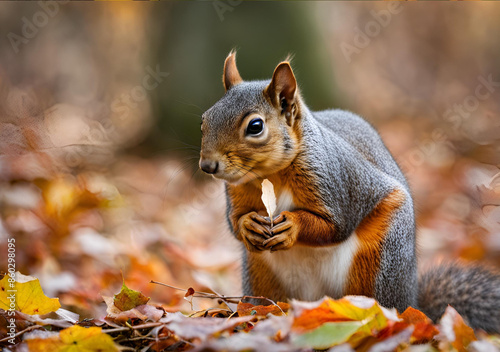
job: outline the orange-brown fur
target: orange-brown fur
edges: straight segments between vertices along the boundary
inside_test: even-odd
[[[280,194],[283,190],[290,190],[293,196],[293,200],[297,209],[292,213],[295,221],[300,228],[298,242],[312,246],[320,246],[326,244],[332,244],[338,242],[334,236],[334,227],[332,222],[326,219],[326,214],[324,206],[315,196],[317,193],[313,177],[306,177],[297,163],[293,163],[289,167],[275,174],[268,176],[268,178],[273,184],[276,194]],[[254,211],[266,217],[267,213],[261,199],[260,183],[256,181],[247,184],[234,186],[230,185],[229,190],[232,206],[232,212],[230,216],[234,229],[238,235],[238,221],[241,216],[250,212]]]
[[[231,52],[226,59],[224,67],[223,76],[223,83],[226,90],[228,90],[232,86],[242,82],[243,81],[236,67],[236,62],[235,53]]]
[[[359,239],[361,247],[358,251],[353,261],[350,272],[347,285],[346,294],[357,295],[374,296],[374,291],[375,279],[379,269],[383,242],[391,225],[391,218],[405,200],[405,196],[403,192],[399,190],[394,190],[376,206],[373,210],[360,224],[355,232]]]
[[[279,280],[269,267],[269,266],[257,252],[249,252],[247,260],[249,274],[251,272],[250,280],[253,290],[253,294],[256,296],[261,296],[270,297],[277,301],[286,301],[288,298],[285,290],[281,285]]]

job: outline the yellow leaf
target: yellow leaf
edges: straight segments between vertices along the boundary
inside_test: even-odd
[[[43,339],[39,338],[31,339],[27,340],[28,348],[29,352],[34,352],[57,351],[61,351],[61,348],[65,346],[57,335],[53,337]]]
[[[61,331],[58,336],[42,339],[44,338],[39,338],[27,340],[28,346],[30,352],[43,352],[47,351],[56,352],[114,352],[119,351],[118,347],[114,344],[112,337],[102,332],[101,327],[94,327],[86,328],[76,325]]]
[[[5,276],[0,282],[0,308],[7,310],[13,309],[26,314],[33,315],[41,315],[56,311],[61,307],[58,298],[50,298],[44,295],[38,279],[16,272],[15,279],[8,275]]]
[[[46,210],[49,215],[60,217],[65,215],[70,210],[76,206],[78,199],[79,191],[75,183],[68,179],[58,178],[49,184],[43,193],[46,203]]]

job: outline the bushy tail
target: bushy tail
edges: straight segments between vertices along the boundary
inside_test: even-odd
[[[418,303],[420,309],[434,321],[438,321],[449,304],[456,309],[472,328],[484,330],[491,333],[500,333],[500,275],[482,266],[456,263],[442,264],[426,272],[420,277]]]

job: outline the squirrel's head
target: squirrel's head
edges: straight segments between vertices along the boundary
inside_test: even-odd
[[[239,184],[266,177],[289,166],[298,153],[300,136],[299,124],[301,102],[295,77],[288,61],[281,62],[275,69],[271,80],[263,81],[243,81],[236,67],[235,52],[231,52],[224,62],[223,81],[226,92],[224,96],[202,115],[202,138],[200,168],[207,173],[235,184]]]

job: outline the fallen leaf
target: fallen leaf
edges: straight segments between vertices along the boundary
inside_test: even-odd
[[[411,307],[408,307],[400,316],[406,324],[415,326],[412,335],[411,342],[420,343],[431,341],[435,335],[439,334],[439,331],[430,318],[429,318],[422,312],[418,310]]]
[[[157,321],[161,319],[165,313],[163,309],[147,304],[136,307],[126,311],[123,311],[117,308],[114,303],[114,299],[111,297],[103,296],[103,300],[104,300],[107,306],[107,313],[106,320],[121,324],[133,319],[138,319],[142,321]]]
[[[405,329],[394,335],[382,341],[376,343],[370,346],[369,352],[380,352],[395,351],[399,351],[398,346],[404,344],[408,344],[410,339],[412,335],[413,328],[411,326]],[[430,350],[429,348],[425,351]]]
[[[61,307],[58,298],[50,298],[44,295],[38,279],[30,276],[26,276],[16,271],[15,280],[7,274],[0,282],[0,308],[7,310],[13,307],[16,310],[22,313],[32,315],[41,315],[56,311]]]
[[[312,304],[308,303],[305,310],[302,302],[293,301],[292,305],[295,319],[292,327],[295,332],[304,332],[315,328],[327,322],[357,321],[370,320],[370,328],[376,328],[380,330],[385,327],[388,320],[396,321],[400,320],[395,312],[381,307],[374,299],[360,296],[347,296],[337,301],[327,297],[319,301]]]
[[[241,333],[239,334],[234,334],[224,338],[208,339],[197,346],[197,351],[247,351],[270,352],[287,352],[298,351],[299,349],[293,347],[290,343],[284,342],[279,343],[265,336],[247,333]]]
[[[467,348],[470,343],[477,340],[475,335],[473,329],[468,326],[458,312],[452,307],[448,306],[440,321],[440,329],[441,333],[438,337],[442,344],[451,344],[457,351],[467,351]]]
[[[150,298],[143,295],[141,292],[130,289],[123,283],[121,290],[118,294],[114,296],[113,302],[116,307],[122,311],[127,311],[138,306],[146,304]]]
[[[251,316],[240,317],[228,319],[226,318],[205,318],[201,317],[197,318],[188,318],[179,312],[174,313],[170,313],[159,321],[167,324],[167,328],[179,336],[186,339],[197,338],[204,339],[227,330],[231,330],[240,324],[248,322],[254,318]]]
[[[258,305],[256,306],[250,303],[239,302],[237,308],[238,315],[241,316],[255,315],[260,316],[266,316],[270,313],[274,315],[284,315],[289,310],[290,306],[289,304],[281,302],[277,302],[277,305],[266,305],[268,306]]]
[[[325,298],[316,302],[308,302],[292,301],[292,308],[294,320],[292,328],[296,333],[306,332],[316,328],[327,322],[351,321],[352,320],[331,310],[326,300],[330,300],[329,298]]]
[[[271,315],[266,319],[261,321],[252,329],[251,333],[254,334],[262,335],[274,338],[277,341],[281,341],[288,336],[291,330],[291,326],[294,319],[290,316],[279,316]]]
[[[114,344],[113,338],[102,331],[101,327],[94,327],[86,328],[76,325],[60,331],[59,335],[46,338],[36,338],[27,340],[28,347],[30,352],[45,352],[49,351],[54,352],[115,352],[119,351],[118,347]]]
[[[323,324],[319,327],[309,332],[299,335],[295,335],[292,341],[296,346],[303,347],[307,347],[317,349],[326,349],[335,345],[348,341],[348,339],[362,327],[363,323],[356,321],[352,321],[350,322],[328,322]]]
[[[79,315],[61,308],[58,309],[58,310],[49,314],[43,315],[43,318],[38,315],[30,315],[19,312],[17,313],[16,318],[31,322],[40,325],[49,325],[56,326],[62,328],[66,328],[71,326],[78,322],[79,318]]]
[[[309,342],[315,342],[314,347],[325,348],[348,341],[354,348],[367,337],[374,337],[387,328],[390,322],[396,322],[400,321],[395,310],[389,310],[380,306],[374,299],[360,296],[347,296],[337,301],[327,297],[317,302],[304,302],[292,301],[294,320],[292,327],[293,337],[302,347]]]

